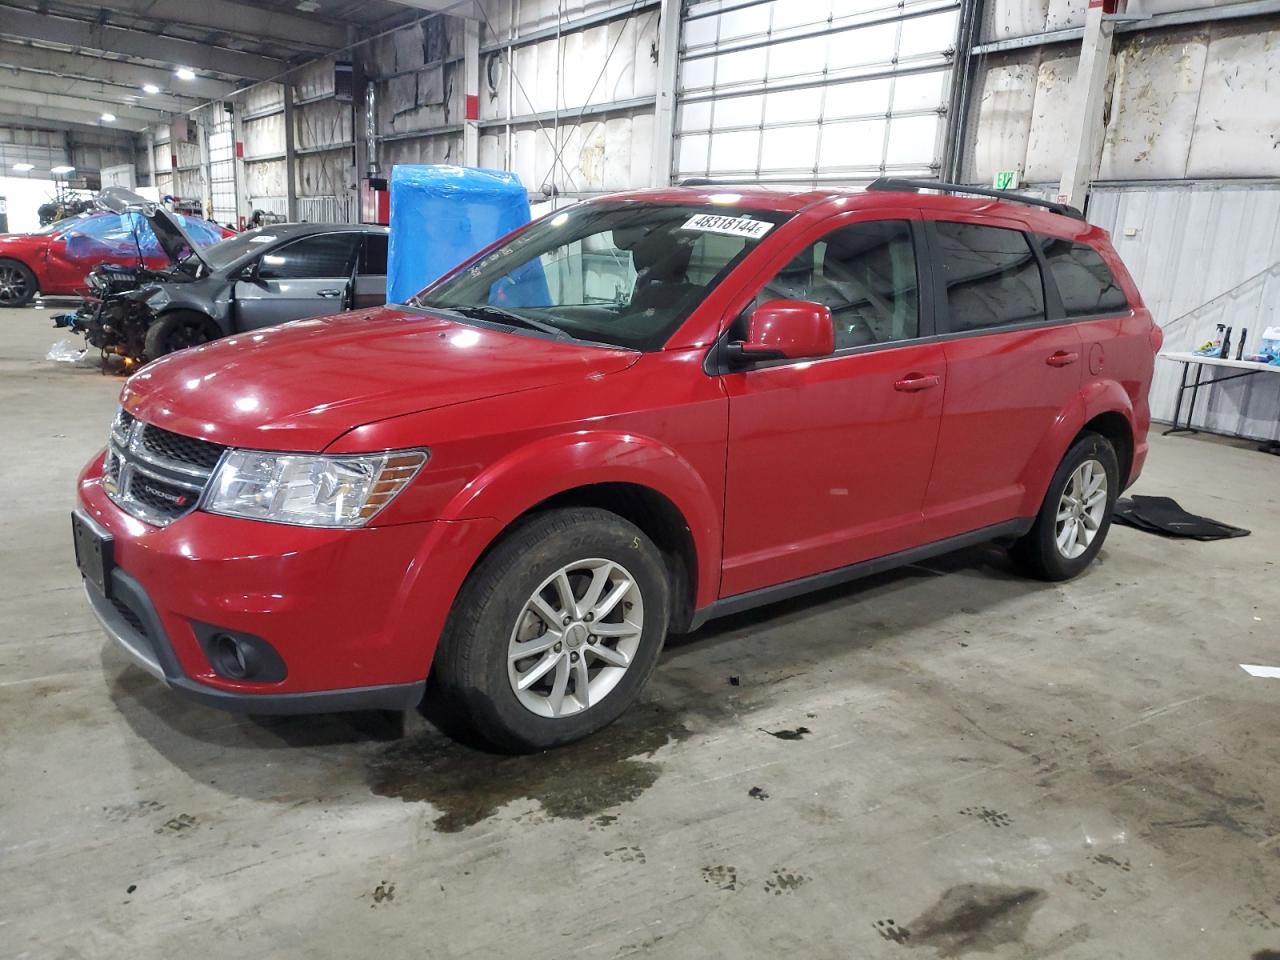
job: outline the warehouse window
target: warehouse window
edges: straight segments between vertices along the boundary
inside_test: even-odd
[[[918,290],[915,255],[908,221],[876,221],[856,224],[837,230],[804,250],[766,284],[755,304],[777,299],[804,300],[829,306],[833,316],[836,350],[915,338],[919,329]]]
[[[1071,318],[1120,313],[1128,310],[1127,300],[1111,271],[1096,250],[1087,245],[1049,237],[1039,237],[1045,256],[1062,301],[1066,317]]]
[[[944,282],[952,332],[961,332],[1045,320],[1045,303],[1040,269],[1026,237],[1020,231],[953,222],[939,221],[935,226],[938,245],[938,260]]]

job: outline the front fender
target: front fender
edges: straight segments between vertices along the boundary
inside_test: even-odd
[[[1062,410],[1042,439],[1023,473],[1022,482],[1025,497],[1017,516],[1026,517],[1035,516],[1039,511],[1050,481],[1068,448],[1085,424],[1101,414],[1115,412],[1124,416],[1133,436],[1136,417],[1131,398],[1117,382],[1098,380],[1085,385]]]
[[[439,518],[450,522],[493,517],[502,529],[519,516],[549,498],[583,486],[607,483],[626,483],[648,488],[666,497],[682,515],[690,532],[696,555],[698,589],[695,604],[700,607],[714,601],[719,585],[721,519],[716,500],[695,468],[665,444],[648,437],[620,432],[576,432],[541,438],[492,463],[446,504]]]

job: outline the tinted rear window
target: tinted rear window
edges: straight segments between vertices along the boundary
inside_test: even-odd
[[[362,249],[359,273],[365,275],[383,276],[387,274],[388,245],[388,235],[379,233],[370,233],[365,235]]]
[[[944,221],[936,222],[939,262],[945,286],[952,333],[1045,320],[1045,309],[1042,276],[1033,251],[1023,233],[1015,230]]]
[[[1111,271],[1097,251],[1087,245],[1049,237],[1039,237],[1048,265],[1061,297],[1066,317],[1081,317],[1124,312],[1128,310],[1127,300]]]

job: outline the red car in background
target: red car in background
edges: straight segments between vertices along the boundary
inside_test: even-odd
[[[170,266],[170,259],[161,247],[145,218],[136,212],[118,213],[102,211],[56,222],[29,234],[0,235],[0,307],[19,307],[28,303],[37,293],[47,296],[77,296],[84,290],[86,274],[94,267],[104,262],[130,266],[141,265],[153,270],[162,270]],[[214,223],[174,214],[195,242],[204,247],[231,236],[233,232]]]

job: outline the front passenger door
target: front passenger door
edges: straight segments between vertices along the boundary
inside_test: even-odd
[[[355,254],[361,234],[355,230],[309,236],[286,242],[266,252],[259,258],[255,275],[236,281],[234,292],[239,330],[250,330],[298,319],[341,312],[349,307]]]
[[[814,238],[764,284],[750,307],[770,299],[806,300],[829,306],[835,325],[835,355],[805,362],[778,361],[722,376],[729,401],[729,420],[721,597],[741,594],[904,550],[920,543],[922,507],[931,472],[943,402],[946,366],[942,344],[920,340],[930,329],[916,247],[918,221],[895,219],[857,221]]]

